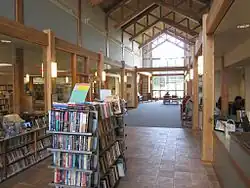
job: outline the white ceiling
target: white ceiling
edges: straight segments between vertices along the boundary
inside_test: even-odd
[[[215,50],[216,56],[221,56],[228,52],[232,50],[238,45],[250,38],[250,28],[246,29],[238,29],[237,26],[242,24],[246,24],[250,23],[250,0],[235,0],[233,4],[225,16],[217,29],[215,33]]]

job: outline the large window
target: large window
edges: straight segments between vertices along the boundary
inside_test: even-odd
[[[176,95],[180,98],[182,98],[184,94],[184,76],[155,76],[151,79],[153,79],[153,96],[159,98],[161,98],[167,93],[165,92],[169,92],[170,95]]]

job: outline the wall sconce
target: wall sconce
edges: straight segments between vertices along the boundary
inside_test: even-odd
[[[44,64],[42,62],[41,69],[42,77],[44,77]]]
[[[94,74],[97,78],[97,72],[96,72]]]
[[[30,80],[30,75],[28,74],[26,74],[25,79],[25,80],[27,84]]]
[[[68,83],[69,83],[69,77],[65,77],[65,82]]]
[[[193,80],[194,74],[193,69],[194,68],[190,69],[190,74],[189,72],[190,80]]]
[[[56,78],[57,76],[57,63],[55,62],[51,62],[51,76],[52,78]]]
[[[203,75],[203,71],[204,59],[203,58],[205,57],[201,56],[198,56],[198,73],[199,75]]]
[[[190,77],[189,73],[187,73],[185,79],[188,83],[190,81]]]
[[[124,75],[124,82],[127,82],[127,75]]]
[[[102,71],[102,80],[103,82],[106,81],[106,72],[104,71]]]

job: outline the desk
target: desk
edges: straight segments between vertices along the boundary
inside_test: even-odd
[[[216,173],[221,184],[222,188],[250,188],[250,154],[247,150],[243,148],[242,144],[238,142],[235,135],[232,135],[227,139],[224,134],[225,133],[214,131],[214,160],[213,165]]]

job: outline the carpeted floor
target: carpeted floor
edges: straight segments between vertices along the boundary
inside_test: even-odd
[[[163,101],[157,101],[159,102],[155,102],[143,103],[139,104],[138,108],[136,109],[129,110],[128,114],[125,118],[125,122],[128,126],[139,127],[162,127],[175,128],[179,128],[183,126],[181,126],[180,113],[180,106],[175,104],[171,105],[163,105]]]

